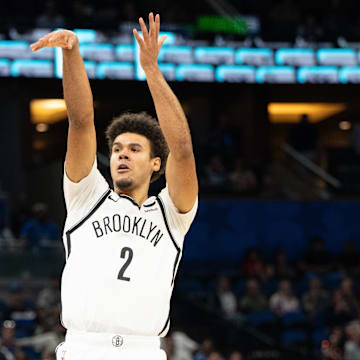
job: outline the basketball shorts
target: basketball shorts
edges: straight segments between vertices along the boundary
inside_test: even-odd
[[[64,343],[59,344],[56,350],[56,360],[140,360],[144,359],[149,360],[166,360],[166,353],[160,347],[160,338],[149,336],[136,336],[102,333],[84,332],[80,331],[68,330],[66,336]]]

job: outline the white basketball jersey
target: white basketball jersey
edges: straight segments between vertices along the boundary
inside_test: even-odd
[[[118,195],[113,191],[98,170],[96,160],[89,175],[78,183],[72,183],[64,173],[64,191],[67,213],[63,237],[66,254],[66,262],[62,277],[61,295],[62,303],[62,322],[66,329],[134,335],[166,336],[169,326],[170,301],[176,273],[181,258],[184,237],[196,214],[198,201],[188,213],[182,214],[178,212],[169,195],[167,187],[156,197],[150,197],[140,207],[133,199],[125,195]]]

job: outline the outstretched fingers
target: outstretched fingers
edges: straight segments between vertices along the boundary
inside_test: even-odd
[[[142,17],[139,20],[139,22],[141,29],[144,41],[147,42],[149,38],[149,34],[146,26],[144,21]]]
[[[160,31],[160,16],[158,13],[155,18],[155,27],[156,35],[156,39],[158,39]]]
[[[137,41],[139,46],[142,47],[144,43],[144,41],[141,37],[136,29],[133,29],[133,33]]]

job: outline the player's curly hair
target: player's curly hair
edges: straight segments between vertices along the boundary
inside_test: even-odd
[[[150,141],[151,147],[150,157],[160,157],[161,161],[161,166],[159,171],[152,173],[151,182],[153,182],[159,178],[164,172],[169,151],[167,143],[157,120],[145,112],[136,113],[126,112],[120,116],[113,119],[113,120],[107,128],[105,133],[110,153],[111,153],[115,138],[119,135],[127,132],[136,133],[146,137]]]

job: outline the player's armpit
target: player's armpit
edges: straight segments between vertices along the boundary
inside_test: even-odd
[[[169,153],[166,168],[166,179],[168,186],[170,196],[174,204],[180,213],[185,213],[191,210],[196,200],[198,193],[198,185],[194,155],[192,153],[188,156],[180,159],[176,159]]]
[[[80,127],[72,124],[70,120],[69,125],[67,147],[67,151],[65,161],[65,168],[67,176],[70,180],[77,183],[88,175],[90,172],[94,163],[96,154],[96,135],[94,123],[92,121]]]

